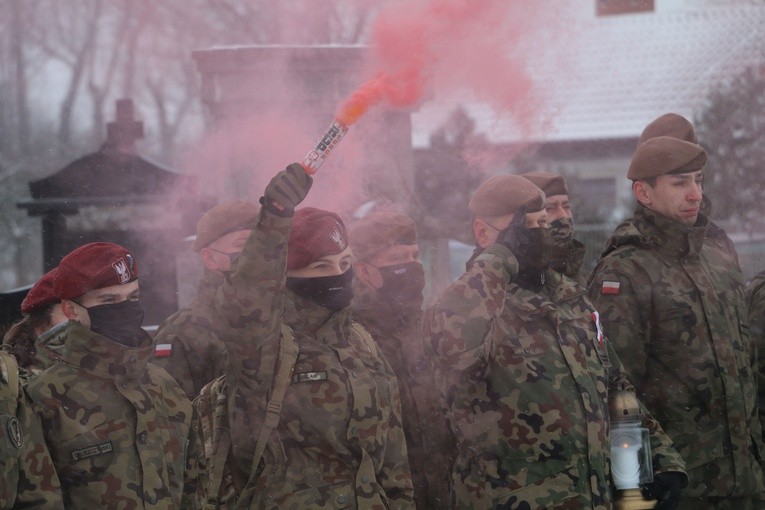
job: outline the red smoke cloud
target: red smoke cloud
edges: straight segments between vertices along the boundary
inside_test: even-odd
[[[397,200],[409,201],[412,195],[409,156],[401,155],[401,146],[387,145],[395,129],[400,135],[407,126],[392,126],[385,112],[401,108],[412,110],[430,98],[454,98],[485,103],[498,118],[510,118],[522,134],[542,124],[540,88],[529,76],[527,65],[563,42],[566,30],[560,2],[549,0],[526,2],[503,0],[395,0],[383,5],[370,31],[368,59],[359,70],[350,72],[360,86],[337,105],[334,115],[347,126],[356,123],[318,175],[307,203],[345,213],[371,197],[364,196],[364,179],[386,179]],[[256,201],[270,178],[290,161],[298,161],[313,145],[332,119],[311,117],[311,107],[327,108],[293,77],[285,61],[257,79],[257,92],[247,91],[252,82],[241,83],[238,94],[269,98],[259,111],[226,117],[187,153],[181,164],[199,177],[201,189],[222,199],[244,196]],[[485,149],[465,151],[464,157],[482,168],[507,160],[505,155],[487,154]],[[369,115],[366,111],[377,105],[377,115]],[[313,19],[308,12],[301,20]],[[555,35],[544,40],[544,33]]]

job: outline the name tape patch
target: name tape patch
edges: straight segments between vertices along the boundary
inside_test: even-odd
[[[113,452],[113,447],[111,441],[104,443],[93,445],[71,451],[72,460],[76,461],[101,455]]]
[[[318,372],[307,372],[293,375],[293,382],[297,383],[304,382],[312,382],[323,381],[327,380],[327,371],[322,371]]]

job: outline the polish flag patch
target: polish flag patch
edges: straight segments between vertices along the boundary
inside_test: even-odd
[[[614,281],[603,281],[601,287],[601,294],[606,295],[618,295],[620,290],[620,282]]]
[[[167,357],[171,356],[172,352],[172,344],[156,344],[154,353],[155,357]]]

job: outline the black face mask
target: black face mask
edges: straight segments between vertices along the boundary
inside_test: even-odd
[[[144,312],[140,302],[136,300],[126,300],[119,303],[98,305],[87,308],[91,324],[91,330],[113,341],[129,347],[136,347],[145,336],[141,327],[144,316]]]
[[[333,311],[337,311],[349,305],[353,296],[352,282],[353,278],[353,269],[349,268],[346,272],[339,275],[316,277],[287,277],[286,286],[298,295],[314,302]]]
[[[378,295],[384,300],[394,304],[410,307],[417,307],[421,306],[423,298],[422,294],[425,284],[424,268],[420,262],[409,262],[409,263],[380,267],[372,266],[377,268],[383,279],[383,283],[381,287],[377,289]]]
[[[526,236],[526,240],[527,245],[526,250],[527,257],[526,263],[521,265],[527,268],[542,270],[549,265],[551,259],[553,244],[552,238],[548,228],[529,228]]]

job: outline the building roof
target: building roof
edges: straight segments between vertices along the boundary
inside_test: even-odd
[[[545,129],[525,135],[507,118],[480,103],[464,104],[465,109],[476,122],[476,130],[498,144],[525,140],[542,141],[574,141],[637,137],[647,123],[663,113],[675,112],[692,119],[711,90],[728,76],[762,60],[765,47],[765,3],[743,3],[737,4],[705,4],[684,9],[592,18],[583,21],[574,28],[573,43],[558,46],[552,59],[534,59],[534,68],[529,70],[541,95],[547,99]],[[456,103],[440,104],[433,101],[413,115],[413,146],[428,147],[431,133],[444,123]],[[556,63],[566,62],[563,70]]]

